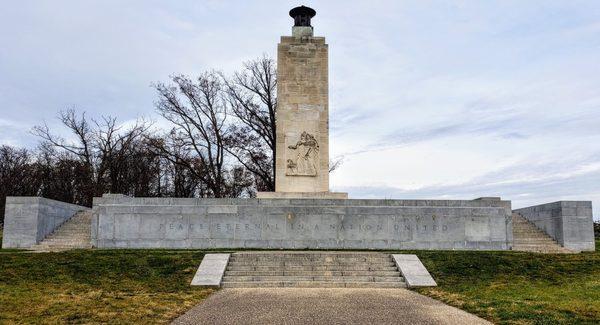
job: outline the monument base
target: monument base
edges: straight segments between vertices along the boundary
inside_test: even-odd
[[[348,199],[348,193],[342,192],[257,192],[257,198],[262,199],[292,199],[296,198],[301,199]]]
[[[512,221],[510,201],[454,200],[371,200],[349,199],[281,199],[227,198],[103,198],[93,198],[92,245],[99,248],[169,248],[206,249],[210,248],[245,249],[388,249],[393,250],[410,249],[509,250],[512,246]]]

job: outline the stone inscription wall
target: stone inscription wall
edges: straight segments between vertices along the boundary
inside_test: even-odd
[[[183,248],[320,248],[332,249],[353,248],[378,249],[509,249],[512,241],[512,228],[509,201],[482,202],[477,201],[344,200],[279,199],[201,199],[97,198],[94,203],[93,241],[97,247],[142,248],[150,247]]]

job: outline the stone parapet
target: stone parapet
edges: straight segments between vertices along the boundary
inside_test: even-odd
[[[510,249],[512,245],[511,201],[439,200],[369,200],[335,199],[222,199],[133,198],[121,197],[117,198],[95,198],[94,203],[93,232],[93,245],[100,248],[203,248],[346,249],[419,249],[502,250]]]

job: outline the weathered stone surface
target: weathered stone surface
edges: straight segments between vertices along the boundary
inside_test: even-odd
[[[206,254],[203,259],[193,279],[192,280],[191,285],[196,286],[220,286],[221,282],[227,266],[229,260],[230,254]]]
[[[29,248],[38,243],[51,233],[59,226],[79,211],[88,210],[90,208],[39,197],[6,197],[5,221],[2,245],[3,248]]]
[[[257,198],[262,199],[271,199],[298,198],[326,199],[348,199],[348,193],[342,192],[257,192]]]
[[[437,286],[437,284],[424,266],[416,255],[412,254],[393,254],[392,256],[406,283],[408,287],[414,287]]]
[[[313,37],[312,32],[312,28],[295,28],[294,37],[282,37],[278,47],[277,64],[278,68],[277,83],[278,106],[276,121],[276,192],[327,192],[329,188],[328,96],[328,47],[323,37]]]
[[[510,201],[391,200],[281,199],[190,199],[185,201],[142,198],[131,198],[127,201],[97,198],[94,202],[93,245],[102,248],[143,248],[154,247],[177,248],[284,248],[295,249],[312,248],[335,249],[470,249],[505,250],[511,248],[512,229]]]
[[[560,201],[513,210],[517,213],[521,215],[531,222],[559,243],[560,245],[573,251],[595,251],[595,245],[593,229],[592,204],[591,201]]]

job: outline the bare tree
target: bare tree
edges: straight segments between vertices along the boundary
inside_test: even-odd
[[[149,127],[143,120],[136,122],[132,127],[126,128],[118,126],[116,118],[110,117],[102,117],[100,121],[86,118],[85,113],[78,115],[73,108],[59,113],[59,120],[74,136],[73,140],[69,141],[52,133],[46,124],[34,127],[33,134],[39,136],[43,141],[43,146],[53,150],[47,150],[46,154],[57,155],[59,161],[65,160],[65,157],[79,162],[77,176],[82,183],[80,191],[84,192],[85,201],[80,204],[90,205],[93,197],[108,192],[129,194],[131,177],[125,177],[129,172],[128,163],[138,144]]]
[[[232,123],[228,141],[227,150],[247,169],[255,176],[257,189],[263,191],[275,191],[275,166],[276,144],[275,117],[277,105],[276,92],[276,70],[274,61],[266,55],[261,58],[246,62],[242,71],[236,73],[229,78],[221,74],[225,87],[226,99],[230,107],[230,111],[239,123]]]
[[[35,176],[35,170],[32,164],[32,157],[30,152],[25,149],[19,149],[8,146],[0,146],[0,223],[3,223],[4,215],[5,200],[6,196],[24,196],[37,195],[40,184],[40,179]]]
[[[148,136],[146,140],[149,148],[165,162],[162,163],[163,183],[161,192],[169,196],[180,197],[206,197],[208,192],[206,186],[198,176],[201,170],[195,170],[195,160],[193,152],[185,143],[185,141],[173,129],[170,133],[160,136]]]
[[[223,96],[223,82],[216,72],[205,72],[195,82],[184,76],[173,76],[173,85],[158,84],[156,88],[159,95],[157,106],[158,112],[177,127],[171,131],[171,139],[177,142],[180,150],[189,153],[193,153],[193,159],[180,159],[172,152],[168,150],[169,146],[156,147],[159,151],[173,163],[185,167],[206,185],[208,191],[207,196],[220,197],[226,197],[231,196],[231,189],[238,186],[228,174],[228,167],[226,163],[226,143],[228,135],[227,106]]]

